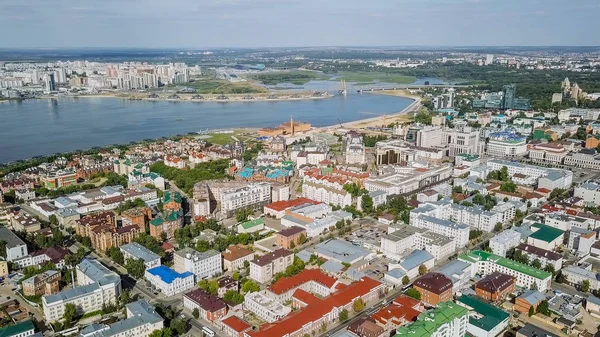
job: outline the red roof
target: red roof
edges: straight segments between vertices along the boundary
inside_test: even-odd
[[[322,203],[317,201],[302,197],[297,199],[289,200],[283,200],[279,201],[269,204],[265,205],[265,208],[268,208],[277,211],[281,211],[294,207],[309,203],[315,205],[320,204]]]
[[[174,250],[175,247],[171,244],[167,242],[164,242],[161,247],[166,251]]]
[[[316,304],[321,301],[321,300],[314,295],[301,289],[297,289],[292,296],[294,298],[306,304],[307,305],[312,305]]]
[[[306,269],[296,275],[290,277],[280,278],[279,280],[269,287],[270,291],[278,295],[282,294],[288,291],[298,287],[310,281],[314,281],[327,287],[327,288],[331,288],[337,281],[336,279],[323,273],[320,269]]]
[[[235,331],[239,333],[243,332],[251,328],[251,325],[237,317],[238,316],[231,316],[227,318],[222,320],[222,323]]]
[[[398,325],[401,323],[401,319],[404,319],[409,322],[416,321],[420,312],[412,307],[414,306],[408,306],[395,304],[391,304],[387,306],[382,308],[378,311],[374,313],[371,317],[380,323],[385,324],[390,321]],[[418,306],[418,300],[417,303]]]
[[[545,193],[550,193],[551,191],[551,190],[544,188],[539,188],[535,190],[536,192]]]
[[[336,308],[349,304],[359,297],[367,294],[377,287],[381,286],[380,282],[364,276],[361,280],[353,283],[339,291],[314,304],[309,305],[302,310],[293,313],[273,324],[266,324],[262,326],[259,331],[249,331],[248,334],[253,337],[278,337],[287,335],[295,332],[301,329],[307,324],[318,320]]]

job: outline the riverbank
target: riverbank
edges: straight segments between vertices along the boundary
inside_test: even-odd
[[[361,129],[379,127],[386,127],[391,124],[396,123],[407,123],[413,120],[412,114],[421,110],[421,98],[418,96],[410,93],[406,90],[388,90],[384,91],[363,92],[363,94],[383,95],[400,97],[414,100],[413,102],[399,112],[388,114],[380,114],[365,112],[363,114],[368,114],[379,115],[376,117],[372,117],[349,122],[342,123],[343,127],[347,129]],[[334,129],[338,129],[340,126],[338,124],[324,127],[317,128],[318,131],[322,131]]]
[[[118,93],[112,94],[72,95],[66,96],[41,96],[40,99],[49,99],[72,98],[76,99],[83,98],[117,98],[126,100],[180,102],[209,103],[246,102],[268,102],[291,101],[317,100],[330,98],[335,96],[327,92],[306,92],[302,93],[273,93],[267,94],[263,93],[259,94],[234,94],[226,95],[206,94],[202,95],[198,94],[172,94],[168,96],[155,95],[159,97],[151,97],[147,94],[122,94]]]

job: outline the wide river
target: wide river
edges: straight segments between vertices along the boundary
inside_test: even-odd
[[[324,126],[374,117],[378,114],[399,112],[411,103],[412,99],[374,94],[359,94],[350,89],[348,95],[316,100],[267,102],[208,102],[204,103],[155,101],[133,101],[114,98],[62,98],[54,101],[43,99],[0,103],[0,163],[37,156],[107,145],[193,132],[207,129],[224,129],[238,127],[266,127],[275,126],[288,120],[292,114],[295,120],[309,122],[314,126]]]

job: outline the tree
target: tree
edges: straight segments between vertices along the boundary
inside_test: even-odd
[[[550,310],[549,309],[549,305],[547,300],[544,300],[540,302],[536,309],[537,313],[541,313],[547,316],[550,316],[551,314]]]
[[[344,322],[344,321],[348,320],[349,314],[347,309],[343,309],[339,314],[339,320],[340,322]]]
[[[536,259],[532,262],[531,266],[537,269],[541,269],[541,263],[539,259]]]
[[[133,278],[137,279],[141,279],[144,275],[145,271],[145,267],[144,260],[140,259],[136,259],[130,258],[126,260],[125,267],[127,270],[128,274],[130,274]]]
[[[427,267],[425,265],[421,264],[418,269],[419,275],[425,275],[427,272]]]
[[[112,261],[120,265],[124,265],[124,257],[120,249],[116,247],[110,247],[105,252],[107,256],[111,258]]]
[[[410,288],[405,291],[405,295],[406,295],[415,299],[420,300],[421,300],[421,293],[417,290],[414,288]]]
[[[554,266],[550,264],[547,264],[544,269],[545,271],[554,275],[556,271],[555,270]]]
[[[292,240],[290,243],[289,247],[290,249],[294,249],[296,246],[295,242]]]
[[[563,275],[561,270],[559,270],[556,275],[555,279],[557,283],[565,283],[567,281],[565,276]]]
[[[374,205],[372,197],[368,194],[364,194],[361,198],[361,207],[363,212],[368,214],[372,214],[374,211]]]
[[[242,286],[242,291],[245,293],[257,292],[260,291],[260,286],[255,283],[255,282],[251,280],[247,280]]]
[[[529,309],[528,316],[530,317],[534,315],[535,313],[534,308],[532,305]]]
[[[514,182],[510,181],[508,181],[503,183],[502,183],[500,187],[500,191],[513,193],[516,192],[517,186]]]
[[[216,295],[218,292],[219,286],[217,280],[209,280],[203,279],[198,283],[198,287],[203,290],[212,295]]]
[[[184,321],[180,319],[172,319],[170,325],[171,330],[176,332],[177,334],[181,336],[184,335],[187,329],[187,323]]]
[[[353,302],[353,311],[357,313],[363,311],[366,305],[362,298],[359,298]]]
[[[408,276],[405,275],[402,279],[402,284],[405,285],[409,284],[410,280],[408,277]]]
[[[533,282],[530,287],[531,290],[538,290],[538,286],[536,282]]]
[[[499,222],[495,225],[494,230],[496,232],[500,232],[502,230],[503,226],[504,225],[500,222]]]
[[[244,301],[244,295],[240,294],[240,293],[234,290],[229,290],[224,294],[223,299],[227,302],[237,304],[243,303]]]
[[[59,225],[58,224],[58,220],[55,214],[53,214],[49,216],[49,219],[50,225],[55,226]]]
[[[471,230],[470,229],[469,236],[469,240],[473,240],[483,235],[483,231],[475,229]]]
[[[581,285],[581,291],[584,292],[588,292],[590,287],[590,283],[589,280],[583,280],[583,281]]]
[[[237,281],[239,281],[241,277],[240,273],[237,271],[236,271],[232,274],[232,278]]]
[[[129,290],[123,290],[123,291],[120,297],[120,303],[121,305],[125,305],[131,302],[132,300],[131,295]]]
[[[194,308],[194,310],[192,312],[192,316],[196,319],[200,318],[199,317],[199,312],[198,308]]]
[[[70,325],[75,317],[76,313],[76,309],[75,305],[71,303],[66,303],[68,304],[65,304],[63,316],[64,324],[68,326],[69,325]]]
[[[303,244],[307,242],[307,237],[305,233],[301,233],[298,240],[298,244]]]

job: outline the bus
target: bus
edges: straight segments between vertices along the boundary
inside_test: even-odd
[[[206,336],[213,337],[215,336],[215,332],[210,329],[206,326],[202,328],[203,335]]]

